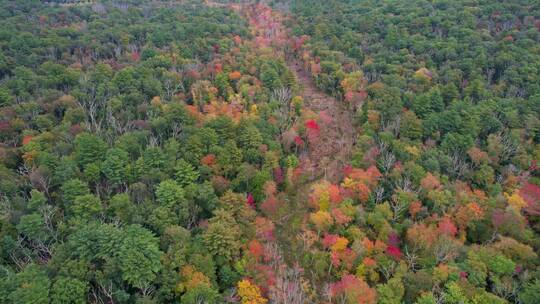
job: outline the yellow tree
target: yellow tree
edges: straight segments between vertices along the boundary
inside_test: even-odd
[[[528,205],[526,201],[516,192],[515,192],[511,195],[510,195],[506,193],[504,194],[507,200],[509,206],[510,206],[516,210],[519,211]]]
[[[244,280],[239,281],[237,285],[238,289],[238,293],[241,299],[241,304],[265,304],[269,301],[261,295],[261,291],[259,287],[253,284],[249,280],[244,279]]]

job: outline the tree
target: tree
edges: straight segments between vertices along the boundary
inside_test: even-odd
[[[37,213],[30,213],[32,214],[23,215],[20,220],[16,227],[19,232],[24,235],[31,239],[38,241],[45,241],[49,238],[49,234],[45,227],[45,221],[42,215]]]
[[[377,286],[378,302],[376,303],[387,304],[397,304],[402,303],[402,299],[405,290],[402,282],[400,278],[396,277],[390,279],[387,283]]]
[[[101,213],[102,209],[101,201],[95,196],[91,194],[87,194],[85,195],[77,196],[72,204],[68,208],[73,216],[84,219],[89,219],[95,217]]]
[[[174,181],[169,179],[162,182],[156,187],[156,200],[160,207],[165,208],[163,211],[168,212],[172,212],[177,215],[178,219],[182,225],[188,225],[196,214],[192,202],[188,201],[185,196],[185,192],[183,188]]]
[[[185,202],[185,195],[184,191],[181,186],[176,183],[175,181],[171,180],[167,180],[160,183],[156,188],[156,199],[157,203],[163,206],[171,207],[181,205]]]
[[[438,88],[433,88],[428,92],[424,94],[419,95],[414,99],[413,104],[413,109],[418,117],[423,118],[427,117],[430,114],[434,112],[440,112],[444,109],[444,104],[443,99],[440,92]]]
[[[330,293],[331,297],[343,303],[354,304],[372,304],[376,303],[377,293],[374,289],[371,289],[367,283],[351,274],[343,276],[341,280],[335,283],[331,284],[330,289]]]
[[[27,266],[20,272],[9,279],[9,283],[11,291],[6,299],[10,302],[8,303],[21,304],[27,303],[44,304],[48,303],[50,282],[45,270],[36,265],[32,264]]]
[[[182,186],[186,186],[197,181],[199,177],[199,172],[189,163],[182,159],[179,159],[175,167],[175,178],[178,183]]]
[[[247,124],[240,130],[240,134],[238,139],[239,147],[247,150],[250,149],[258,149],[261,144],[263,140],[262,136],[260,132],[253,124]]]
[[[452,304],[469,303],[469,302],[460,286],[455,282],[450,282],[445,286],[446,290],[443,294],[443,298],[446,304],[447,303]]]
[[[202,113],[203,109],[203,106],[215,99],[217,92],[218,94],[218,89],[212,86],[211,82],[204,80],[200,80],[192,85],[191,89],[191,93],[194,106],[195,104]]]
[[[209,286],[205,285],[199,285],[195,287],[188,290],[181,298],[181,303],[192,304],[197,304],[201,303],[210,304],[215,304],[222,303],[220,300],[219,292],[213,288]]]
[[[104,158],[107,147],[104,141],[93,134],[87,133],[80,133],[75,139],[75,157],[79,165],[79,166],[83,167],[88,164],[96,162],[101,160]]]
[[[217,163],[226,177],[233,176],[237,172],[239,167],[242,162],[243,156],[242,150],[238,148],[235,142],[229,139],[224,145],[222,149],[219,149],[219,153],[217,153]]]
[[[71,179],[75,179],[77,172],[77,165],[73,158],[64,156],[60,158],[60,161],[58,165],[55,169],[53,173],[53,181],[55,184],[62,185]]]
[[[413,111],[406,111],[403,115],[401,122],[401,129],[400,131],[402,136],[406,137],[412,140],[420,139],[423,133],[422,126],[422,121],[417,117]]]
[[[538,303],[540,300],[540,280],[536,279],[535,280],[526,284],[523,289],[519,294],[519,300],[524,304],[529,304]]]
[[[152,182],[163,180],[164,176],[165,160],[163,151],[158,147],[148,147],[143,153],[142,157],[137,160],[135,166],[135,171],[138,177],[145,181]]]
[[[230,94],[233,90],[230,85],[229,80],[230,77],[225,73],[223,72],[218,72],[216,76],[214,82],[214,84],[218,90],[220,96],[221,96],[226,100],[230,99],[229,98]]]
[[[434,295],[430,292],[426,292],[420,295],[415,303],[416,304],[437,304],[437,300]]]
[[[239,251],[241,245],[240,240],[241,235],[239,226],[233,217],[231,213],[222,209],[217,209],[212,217],[209,221],[208,227],[203,236],[204,243],[206,247],[213,255],[226,261],[229,261],[236,257]]]
[[[404,278],[405,293],[404,300],[407,302],[412,302],[416,299],[423,293],[431,290],[433,283],[432,278],[429,274],[428,275],[424,269],[415,273],[407,272]]]
[[[266,87],[272,90],[273,89],[278,88],[282,86],[281,80],[277,71],[269,64],[265,64],[261,67],[260,78],[261,80],[265,86]]]
[[[30,193],[31,196],[28,202],[28,208],[32,209],[33,210],[37,210],[41,207],[45,205],[47,203],[47,199],[43,193],[35,189],[32,189]]]
[[[86,283],[74,278],[59,277],[53,284],[51,288],[51,303],[56,304],[82,304],[86,303],[86,298],[89,287]]]
[[[226,211],[231,213],[237,219],[246,207],[247,204],[245,195],[244,195],[228,190],[219,198],[219,207]]]
[[[217,207],[218,203],[218,198],[212,186],[211,182],[207,181],[201,184],[193,184],[186,186],[185,190],[187,199],[192,202],[191,204],[201,209],[202,214],[201,214],[204,218],[208,218],[213,210]]]
[[[107,211],[114,215],[117,218],[125,224],[131,224],[136,216],[137,214],[137,210],[136,206],[132,203],[130,198],[127,193],[120,193],[111,197]]]
[[[332,224],[333,226],[333,219],[331,215],[327,212],[325,211],[318,211],[318,212],[310,214],[310,220],[315,226],[318,231],[326,231]]]
[[[164,206],[159,206],[152,209],[150,214],[147,220],[148,224],[150,224],[155,231],[162,233],[167,227],[180,224],[184,225],[187,223],[181,222],[178,215],[172,207]]]
[[[116,257],[118,259],[119,267],[122,272],[122,279],[134,287],[141,289],[148,289],[152,283],[156,278],[158,273],[162,267],[160,260],[162,253],[159,249],[158,239],[148,230],[138,225],[129,225],[122,234],[122,241],[119,245]]]
[[[121,149],[117,148],[113,148],[108,150],[106,154],[105,159],[102,165],[102,172],[112,185],[119,185],[126,181],[127,175],[127,168],[129,161],[129,154],[125,151]]]
[[[507,200],[508,204],[511,208],[513,208],[519,212],[523,208],[529,205],[528,204],[521,196],[520,196],[518,192],[516,192],[511,195],[505,193],[505,196]]]
[[[238,289],[238,293],[241,299],[241,304],[267,304],[268,300],[264,298],[261,294],[260,288],[252,283],[248,280],[244,279],[244,280],[239,281],[237,285]]]
[[[78,179],[71,179],[64,183],[61,188],[63,197],[64,203],[68,204],[72,204],[75,200],[76,197],[86,195],[90,193],[87,184]]]

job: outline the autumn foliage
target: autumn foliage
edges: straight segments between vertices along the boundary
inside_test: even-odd
[[[330,295],[334,298],[336,298],[336,302],[342,301],[346,303],[371,304],[375,304],[376,300],[377,294],[375,290],[370,288],[368,284],[364,280],[360,279],[353,275],[345,275],[341,280],[335,283],[331,284],[330,289]]]
[[[261,295],[261,292],[259,287],[253,284],[248,280],[244,279],[244,280],[239,281],[237,285],[238,289],[238,294],[240,297],[242,304],[264,304],[269,301]]]

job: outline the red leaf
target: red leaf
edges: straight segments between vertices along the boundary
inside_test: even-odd
[[[27,135],[23,137],[22,143],[23,145],[27,145],[33,138],[33,136],[29,135]]]
[[[449,217],[445,216],[439,223],[438,228],[439,232],[446,235],[451,236],[455,236],[457,232],[457,227]]]
[[[296,136],[294,139],[295,144],[298,146],[302,147],[304,145],[304,141],[300,136]]]
[[[322,243],[325,248],[329,248],[333,245],[335,244],[339,237],[338,235],[334,234],[325,234],[322,240]]]
[[[255,208],[255,201],[253,195],[250,193],[248,193],[247,196],[247,200],[246,200],[248,205],[253,208]]]
[[[305,122],[305,127],[312,130],[319,131],[320,129],[319,125],[318,124],[315,120],[311,119]]]
[[[401,250],[397,247],[393,246],[387,246],[386,250],[386,254],[395,259],[398,260],[401,258],[402,254]]]

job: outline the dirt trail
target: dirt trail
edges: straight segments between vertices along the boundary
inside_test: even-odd
[[[289,267],[295,267],[304,257],[303,244],[298,238],[299,233],[307,222],[310,211],[306,203],[309,199],[312,184],[321,178],[337,184],[343,179],[344,166],[350,163],[353,145],[354,129],[350,112],[341,101],[323,92],[315,85],[314,81],[298,60],[292,60],[287,63],[290,70],[294,72],[301,89],[300,93],[304,100],[305,106],[310,110],[319,115],[320,120],[325,120],[320,124],[321,132],[317,142],[309,144],[307,149],[300,156],[300,160],[309,166],[306,171],[312,171],[312,182],[308,182],[297,187],[295,193],[290,194],[290,212],[277,227],[276,235],[285,260]],[[313,281],[312,269],[303,269],[303,277],[308,280],[313,288],[322,287],[319,282]]]
[[[324,121],[321,125],[321,134],[318,142],[309,145],[307,152],[301,155],[302,160],[308,160],[311,164],[318,175],[334,183],[339,182],[342,178],[343,167],[349,163],[353,144],[354,129],[350,112],[344,105],[344,103],[325,93],[315,86],[313,80],[307,72],[303,70],[302,65],[299,61],[295,60],[288,63],[290,70],[295,72],[298,81],[302,88],[301,94],[308,109],[318,114]]]
[[[317,87],[308,72],[304,70],[301,62],[297,59],[292,59],[287,62],[288,67],[296,76],[300,89],[299,93],[304,99],[304,108],[314,113],[318,118],[320,133],[316,140],[308,143],[307,148],[299,155],[305,170],[305,174],[310,176],[309,181],[296,185],[294,190],[288,192],[288,212],[283,218],[276,220],[275,241],[266,241],[265,246],[272,257],[267,263],[272,266],[275,271],[275,277],[276,283],[270,295],[270,303],[289,304],[302,304],[312,302],[307,296],[302,284],[305,278],[310,281],[312,269],[300,269],[299,263],[304,257],[303,247],[298,235],[308,220],[309,210],[307,204],[312,183],[322,178],[334,183],[340,182],[343,176],[344,166],[350,162],[354,136],[354,130],[351,113],[345,106],[343,102],[323,92]],[[283,16],[265,5],[259,4],[252,5],[251,4],[229,5],[229,7],[242,13],[249,22],[253,37],[252,41],[246,42],[252,47],[270,47],[274,49],[276,56],[284,56],[284,45],[289,39],[288,31],[283,25]],[[208,6],[224,6],[220,3],[215,3],[211,1],[205,1]],[[318,284],[311,280],[312,287],[316,292]]]
[[[350,162],[354,137],[354,129],[350,110],[346,108],[344,103],[329,95],[317,88],[309,72],[304,70],[302,64],[299,59],[292,59],[287,62],[288,67],[295,75],[300,88],[299,94],[304,98],[304,108],[316,114],[318,123],[320,127],[320,133],[316,140],[308,143],[307,148],[299,156],[309,181],[296,185],[295,189],[289,193],[288,208],[288,214],[280,220],[276,221],[276,242],[268,244],[274,246],[280,257],[280,261],[275,263],[281,265],[278,269],[287,269],[284,273],[294,273],[304,256],[303,246],[298,236],[307,222],[310,211],[306,203],[308,201],[312,183],[322,178],[334,183],[339,183],[343,176],[344,166]],[[273,48],[276,55],[287,57],[284,53],[285,45],[290,39],[289,32],[283,25],[284,16],[264,5],[256,5],[248,7],[243,6],[248,16],[256,44]],[[304,299],[282,301],[271,297],[271,303],[306,304],[304,292],[299,292],[296,299]],[[283,280],[288,282],[288,286],[298,286],[302,283],[298,278],[294,279],[280,271],[277,275],[277,280]],[[320,286],[319,282],[312,281],[312,269],[303,269],[300,275],[309,281],[315,290]]]

